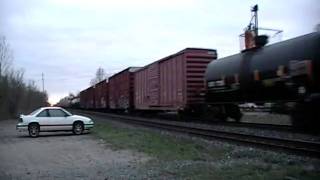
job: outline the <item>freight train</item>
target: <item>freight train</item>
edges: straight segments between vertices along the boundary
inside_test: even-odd
[[[213,60],[217,58],[216,50],[212,49],[191,48],[187,48],[176,53],[163,58],[143,67],[129,67],[117,73],[105,80],[80,92],[80,107],[87,109],[94,109],[131,112],[136,111],[144,112],[173,111],[186,112],[192,111],[200,104],[204,104],[205,98],[203,95],[205,93],[204,74],[208,64]]]
[[[228,57],[217,59],[217,50],[211,49],[187,48],[143,67],[128,68],[97,84],[85,90],[80,93],[80,106],[85,109],[93,109],[134,112],[146,112],[175,111],[182,115],[210,116],[214,119],[225,120],[230,117],[240,122],[242,114],[237,104],[248,102],[262,103],[267,102],[281,102],[294,104],[291,112],[293,124],[300,127],[309,128],[319,127],[320,89],[320,32],[315,32],[303,36],[266,46],[258,46]]]

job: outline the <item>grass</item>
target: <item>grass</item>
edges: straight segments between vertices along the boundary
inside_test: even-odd
[[[109,124],[97,124],[93,131],[99,137],[103,139],[107,142],[113,145],[113,148],[118,149],[133,149],[147,154],[150,156],[155,157],[159,159],[170,160],[208,160],[216,159],[222,156],[226,149],[222,147],[214,150],[211,150],[205,147],[205,144],[197,143],[193,141],[184,139],[173,138],[166,135],[161,134],[157,132],[153,132],[144,130],[127,129],[115,127]]]
[[[114,150],[123,149],[128,149],[144,153],[153,158],[135,169],[132,173],[138,179],[233,179],[241,180],[244,179],[252,179],[256,180],[263,179],[320,179],[320,160],[309,159],[272,152],[253,149],[252,148],[235,146],[221,143],[209,143],[203,140],[180,137],[140,128],[126,128],[107,123],[97,123],[96,127],[92,131],[98,137],[104,139]]]

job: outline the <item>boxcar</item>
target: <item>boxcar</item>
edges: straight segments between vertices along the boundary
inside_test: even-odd
[[[85,109],[86,107],[87,99],[86,101],[87,97],[86,88],[84,91],[83,89],[80,93],[80,108]]]
[[[95,85],[94,88],[95,100],[95,104],[94,109],[105,109],[105,110],[109,108],[109,89],[108,82],[107,80],[103,80]]]
[[[95,98],[94,89],[92,86],[80,92],[80,107],[86,109],[94,109],[95,105]]]
[[[134,97],[133,99],[134,91],[134,72],[138,70],[140,68],[138,67],[129,67],[120,72],[115,74],[109,78],[109,108],[112,110],[120,110],[125,111],[130,110],[134,108]]]
[[[135,108],[138,110],[178,111],[193,111],[200,104],[204,104],[204,98],[203,94],[205,86],[204,75],[207,65],[213,60],[217,58],[217,53],[215,49],[187,48],[179,52],[159,60],[142,68],[135,73]]]
[[[94,109],[95,105],[95,97],[94,90],[93,86],[92,86],[88,88],[87,93],[88,93],[87,96],[88,103],[87,104],[87,108],[90,109]]]

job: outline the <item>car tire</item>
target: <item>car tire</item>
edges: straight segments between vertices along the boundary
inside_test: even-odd
[[[84,129],[83,123],[81,122],[75,122],[73,125],[73,132],[75,135],[79,135],[83,133]]]
[[[29,136],[35,138],[39,136],[39,133],[40,129],[38,124],[32,123],[34,124],[30,124],[28,128],[29,134]]]

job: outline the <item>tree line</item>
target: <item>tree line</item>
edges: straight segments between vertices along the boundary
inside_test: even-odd
[[[0,36],[0,119],[6,119],[16,117],[20,114],[24,113],[25,114],[30,112],[36,108],[48,105],[47,101],[48,97],[46,92],[41,92],[37,87],[34,81],[25,82],[24,77],[24,71],[21,69],[15,69],[12,63],[13,59],[13,52],[9,45],[4,36]]]

